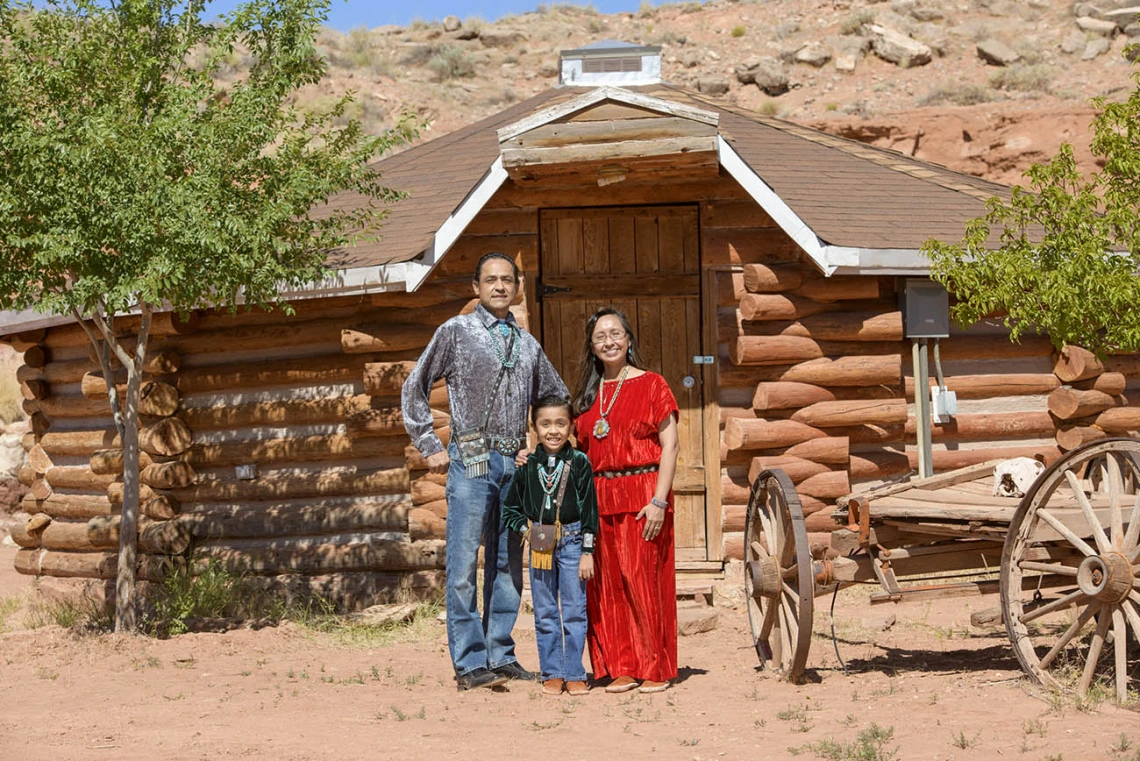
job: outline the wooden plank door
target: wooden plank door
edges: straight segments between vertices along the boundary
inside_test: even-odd
[[[702,355],[698,211],[697,206],[543,210],[540,219],[541,281],[545,294],[540,296],[541,333],[546,353],[572,390],[576,386],[585,345],[584,323],[600,307],[611,306],[623,311],[629,319],[648,367],[666,378],[678,402],[681,453],[675,482],[675,539],[678,564],[719,559],[719,553],[709,551],[707,531],[708,511],[720,507],[707,505],[704,434],[705,392],[702,369],[693,359]]]

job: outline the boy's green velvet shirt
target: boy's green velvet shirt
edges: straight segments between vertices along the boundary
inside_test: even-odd
[[[554,524],[553,510],[547,509],[540,516],[540,511],[545,504],[545,495],[540,482],[539,469],[547,463],[548,452],[540,445],[528,458],[526,464],[517,468],[506,498],[502,504],[502,519],[513,532],[522,533],[528,528],[528,522]],[[595,542],[585,540],[585,535],[596,536],[598,528],[598,509],[592,469],[588,457],[567,443],[554,456],[569,463],[570,470],[569,481],[559,515],[562,525],[580,521],[584,547],[592,548]],[[557,497],[557,486],[551,500]]]

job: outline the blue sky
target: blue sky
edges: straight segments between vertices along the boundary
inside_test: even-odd
[[[521,13],[534,10],[543,0],[378,0],[332,0],[328,25],[343,31],[362,25],[373,27],[389,24],[406,26],[418,19],[426,21],[439,20],[448,15],[455,15],[462,19],[477,16],[487,21],[493,21],[505,15]],[[600,12],[609,14],[624,11],[635,11],[642,5],[640,0],[545,0],[546,5],[560,4],[591,5]],[[209,5],[208,10],[221,14],[238,5],[237,0],[219,0]],[[653,5],[659,5],[661,0],[652,0]]]

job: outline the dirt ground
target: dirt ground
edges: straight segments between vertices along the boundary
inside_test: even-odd
[[[1105,702],[1091,707],[1040,691],[1023,678],[1002,631],[970,629],[969,613],[994,603],[988,597],[912,604],[891,610],[869,606],[865,591],[845,590],[836,607],[836,635],[849,675],[839,668],[829,635],[828,598],[819,599],[809,683],[796,687],[757,669],[743,612],[722,606],[716,630],[680,639],[681,675],[673,690],[657,695],[608,695],[597,689],[581,699],[542,697],[536,684],[513,683],[508,690],[457,693],[451,677],[443,625],[433,620],[388,644],[355,644],[293,624],[256,631],[184,635],[166,641],[110,635],[77,635],[55,625],[20,630],[20,612],[7,616],[9,631],[0,635],[0,759],[15,761],[110,759],[271,759],[275,761],[434,758],[566,759],[655,758],[673,759],[766,758],[1026,759],[1030,760],[1135,759],[1140,753],[1140,715]],[[30,584],[12,570],[13,547],[0,545],[0,602],[30,595]],[[857,739],[875,724],[894,733],[879,755],[860,755]],[[522,663],[537,666],[533,630],[522,617],[517,632]],[[869,620],[894,612],[898,621],[886,632],[872,631]]]

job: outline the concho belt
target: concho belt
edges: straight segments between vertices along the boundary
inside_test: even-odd
[[[609,479],[620,477],[644,474],[658,471],[658,464],[650,464],[621,470],[595,471],[594,474],[597,477],[603,477]]]
[[[511,437],[489,436],[487,438],[489,447],[505,456],[514,456],[523,446],[523,439],[520,437]]]

